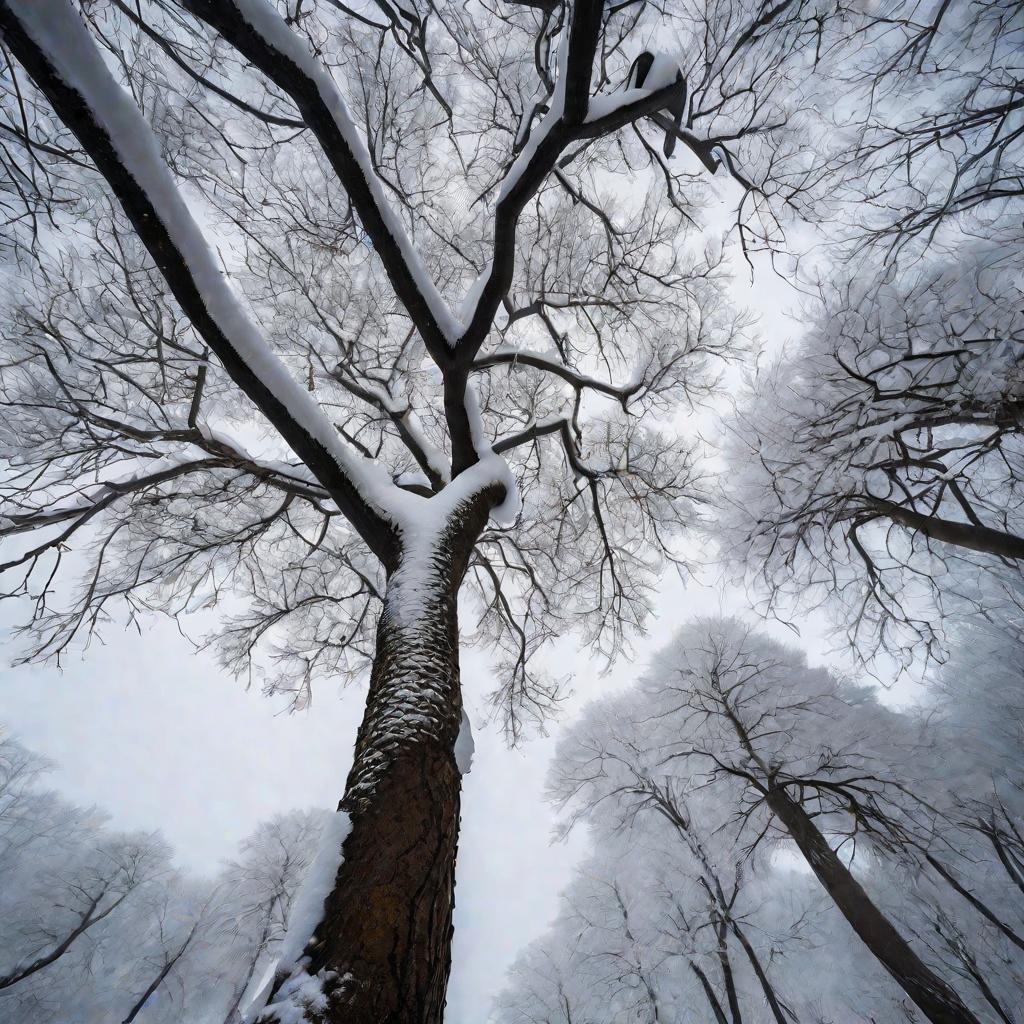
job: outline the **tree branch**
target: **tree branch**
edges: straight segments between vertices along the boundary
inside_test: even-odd
[[[278,361],[232,293],[201,232],[180,195],[150,129],[133,100],[114,82],[78,12],[65,0],[0,0],[0,24],[4,41],[93,160],[135,228],[179,304],[235,382],[269,420],[327,490],[350,522],[385,565],[393,565],[397,555],[396,532],[382,510],[370,505],[354,480],[367,472],[343,444],[322,411]]]

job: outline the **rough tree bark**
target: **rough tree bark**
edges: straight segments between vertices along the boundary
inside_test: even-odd
[[[807,863],[859,938],[933,1024],[979,1024],[978,1020],[962,1001],[955,991],[923,962],[869,896],[831,847],[802,806],[780,787],[767,791],[766,802],[799,848]]]
[[[358,733],[354,761],[339,809],[348,812],[353,826],[343,845],[343,858],[320,925],[306,948],[308,974],[324,973],[328,1009],[309,1018],[329,1024],[442,1024],[449,970],[461,779],[454,752],[462,716],[459,668],[457,606],[458,592],[474,545],[503,489],[491,487],[455,511],[439,541],[427,550],[406,551],[388,582],[365,713]],[[280,1019],[271,1012],[260,1019],[274,1023]]]

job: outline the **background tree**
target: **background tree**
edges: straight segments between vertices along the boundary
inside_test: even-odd
[[[150,1016],[151,1008],[165,1001],[178,1002],[173,998],[177,994],[180,1000],[174,1008],[179,1012],[189,1013],[187,1002],[183,997],[190,987],[202,992],[202,986],[196,981],[209,983],[209,979],[202,978],[198,963],[204,952],[210,957],[209,948],[203,951],[203,946],[215,943],[220,936],[216,934],[217,912],[213,893],[205,886],[190,885],[182,879],[176,879],[162,889],[158,897],[144,910],[151,935],[150,948],[132,965],[135,984],[125,993],[129,1001],[124,1011],[123,1024],[131,1024],[143,1014]]]
[[[691,242],[703,176],[721,169],[737,183],[741,239],[747,247],[777,240],[776,204],[807,171],[792,118],[801,105],[795,88],[818,57],[828,5],[731,1],[710,5],[435,5],[428,9],[214,0],[73,6],[65,0],[0,3],[5,50],[5,125],[10,144],[10,252],[19,259],[17,302],[5,330],[3,456],[8,465],[1,532],[13,540],[8,593],[30,598],[32,655],[55,656],[118,610],[186,612],[241,593],[219,640],[227,664],[242,670],[271,666],[266,683],[306,703],[316,674],[355,675],[373,661],[367,707],[342,805],[351,822],[337,879],[306,957],[276,986],[329,1020],[440,1020],[447,976],[460,782],[453,750],[461,720],[456,602],[464,577],[472,581],[482,618],[480,633],[506,656],[496,700],[513,727],[557,701],[557,686],[532,668],[543,642],[575,625],[590,645],[610,655],[645,618],[659,569],[678,560],[677,540],[700,493],[691,448],[656,426],[712,388],[708,359],[734,355],[745,325],[723,302],[721,249]],[[51,581],[77,570],[80,587],[68,605],[53,602]]]
[[[846,98],[812,128],[817,145],[829,153],[820,166],[827,187],[803,193],[816,218],[830,225],[799,275],[809,294],[806,335],[758,374],[742,394],[730,423],[720,536],[725,556],[779,608],[797,594],[806,602],[837,597],[841,617],[861,655],[892,654],[902,666],[943,652],[945,621],[979,594],[963,583],[980,573],[1019,573],[1024,550],[1020,492],[1024,341],[1020,288],[1024,145],[1020,119],[1024,15],[1017,4],[982,2],[888,3],[853,29],[848,42],[857,49],[832,66]]]
[[[240,844],[237,856],[210,879],[198,878],[173,868],[168,847],[157,835],[124,835],[110,830],[100,812],[78,808],[40,786],[48,763],[10,738],[0,739],[0,765],[5,766],[4,796],[17,789],[17,800],[0,803],[5,838],[16,834],[0,858],[0,944],[5,985],[0,991],[0,1018],[30,1024],[64,1024],[71,1019],[90,1022],[128,1021],[149,1024],[186,1020],[212,1024],[242,1024],[243,1014],[280,955],[304,874],[313,860],[327,814],[297,810],[263,823]],[[17,807],[16,830],[6,826]]]
[[[967,879],[999,868],[995,855],[960,831],[948,809],[958,788],[955,776],[947,783],[939,763],[950,742],[937,725],[882,707],[868,690],[843,681],[827,670],[810,668],[801,654],[755,634],[734,620],[702,622],[684,629],[656,659],[642,687],[588,713],[563,747],[554,776],[554,793],[584,815],[606,802],[618,808],[679,807],[695,793],[725,809],[739,861],[774,843],[799,854],[858,938],[930,1020],[979,1020],[998,1004],[1007,1015],[1019,999],[1020,981],[1012,967],[1018,937],[1016,911],[996,909],[980,888],[975,896]],[[961,940],[974,965],[950,960],[954,949],[936,947],[935,923],[953,923],[943,926],[955,944]],[[730,831],[705,812],[708,830],[717,837]],[[963,977],[958,995],[944,979]],[[959,853],[976,863],[966,874]],[[974,771],[985,763],[978,751]]]
[[[1024,196],[1024,139],[1019,118],[1024,70],[1019,54],[1024,36],[1024,15],[1016,5],[994,0],[971,3],[910,1],[890,3],[857,29],[858,57],[838,70],[850,90],[851,101],[833,121],[845,127],[845,138],[830,132],[838,189],[830,194],[851,216],[858,242],[887,255],[890,261],[911,260],[929,247],[953,255],[962,236],[996,240],[1019,251],[1016,225]]]
[[[94,937],[92,933],[122,906],[138,888],[150,881],[166,864],[166,851],[154,837],[145,835],[117,837],[98,836],[94,842],[81,842],[88,837],[79,833],[74,851],[61,851],[48,863],[48,854],[37,848],[32,859],[30,885],[13,889],[9,898],[15,906],[9,908],[4,949],[8,965],[0,979],[0,990],[18,985],[67,956],[78,956]],[[28,902],[29,909],[23,909],[17,904]]]
[[[232,932],[232,942],[220,965],[220,974],[229,979],[232,989],[222,1024],[238,1024],[242,1019],[245,1003],[260,975],[270,967],[272,954],[284,938],[294,899],[317,846],[323,823],[314,814],[299,812],[278,816],[263,824],[241,844],[241,856],[228,865],[222,883],[227,893],[224,899],[230,909],[227,916]]]
[[[776,1011],[789,1021],[796,1016],[779,993],[777,958],[795,952],[801,945],[780,922],[783,906],[766,897],[761,879],[747,879],[728,890],[723,906],[702,883],[718,865],[693,863],[667,828],[653,817],[637,819],[628,830],[600,836],[601,851],[583,862],[563,898],[562,909],[550,932],[528,947],[510,972],[509,985],[497,1001],[493,1019],[503,1023],[550,1020],[562,1022],[671,1021],[687,1010],[701,1020],[742,1024],[742,1020],[772,1020]]]
[[[660,764],[664,751],[635,742],[652,723],[647,703],[634,690],[592,705],[563,745],[552,776],[556,798],[572,792],[566,826],[587,826],[595,852],[579,865],[553,927],[523,950],[491,1015],[500,1024],[548,1021],[604,1024],[622,1020],[673,1020],[684,1010],[717,1024],[852,1020],[891,1023],[907,1020],[906,997],[857,941],[814,877],[766,842],[752,847],[734,806],[718,788],[687,788],[676,764]]]
[[[821,309],[801,343],[758,373],[730,420],[719,535],[730,560],[767,591],[772,610],[834,599],[844,612],[850,640],[862,655],[890,654],[906,667],[922,656],[941,654],[945,617],[981,605],[983,594],[970,581],[980,575],[1019,580],[1024,560],[1024,526],[1021,482],[1024,477],[1024,327],[1016,263],[1003,246],[977,241],[961,247],[955,259],[932,258],[889,283],[862,265],[823,286]]]

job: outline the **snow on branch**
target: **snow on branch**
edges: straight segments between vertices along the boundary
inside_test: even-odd
[[[364,462],[349,451],[322,410],[282,365],[231,288],[161,156],[158,143],[134,101],[113,79],[76,9],[66,0],[9,0],[0,7],[0,21],[6,42],[92,157],[112,188],[193,324],[233,378],[328,489],[357,530],[377,553],[388,558],[386,538],[391,531],[387,509],[388,492],[396,490],[382,470]]]
[[[399,297],[435,359],[442,365],[449,359],[448,348],[455,345],[463,329],[437,289],[405,227],[389,203],[368,150],[330,73],[266,0],[185,0],[184,7],[217,30],[225,39],[295,101],[341,181]]]
[[[590,96],[590,86],[605,6],[596,0],[579,0],[573,5],[568,27],[562,33],[557,56],[557,75],[547,113],[529,137],[501,184],[495,211],[493,254],[484,283],[476,285],[476,308],[466,313],[466,328],[459,344],[473,356],[483,343],[496,313],[512,282],[515,263],[515,241],[520,214],[548,174],[553,172],[564,149],[574,141],[597,138],[673,104],[685,93],[685,84],[678,75],[665,85],[660,75],[653,79],[653,87],[626,91],[612,107],[600,100],[594,118],[590,116],[595,99]]]

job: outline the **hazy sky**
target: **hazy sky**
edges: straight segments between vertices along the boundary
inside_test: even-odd
[[[82,655],[71,657],[62,671],[49,667],[6,668],[0,676],[0,718],[24,743],[60,763],[50,783],[74,801],[102,805],[119,828],[160,829],[173,844],[181,865],[209,873],[260,820],[277,811],[306,806],[333,807],[342,793],[364,692],[320,682],[310,710],[289,715],[282,699],[268,699],[223,672],[209,653],[196,654],[170,621],[153,617],[141,632],[112,627]],[[568,641],[553,655],[561,672],[570,661],[575,667],[575,694],[548,737],[532,737],[518,749],[508,750],[498,729],[486,724],[482,697],[494,686],[486,655],[474,650],[463,655],[463,679],[477,747],[472,771],[465,781],[457,886],[456,932],[448,1024],[479,1024],[518,949],[541,932],[557,911],[559,892],[587,844],[583,833],[551,845],[553,813],[543,800],[544,777],[560,728],[587,697],[630,682],[641,669],[647,653],[687,616],[740,605],[712,591],[668,580],[658,605],[664,610],[639,648],[635,665],[624,660],[606,677]],[[819,653],[824,649],[816,635],[806,638]]]
[[[284,698],[268,699],[222,671],[209,653],[197,653],[172,622],[154,616],[138,631],[109,626],[84,654],[72,654],[63,667],[24,667],[0,670],[0,719],[23,743],[60,763],[50,782],[72,800],[103,806],[117,828],[160,829],[175,847],[180,864],[192,870],[211,873],[262,818],[294,807],[334,807],[343,791],[364,691],[318,683],[310,710],[290,715]],[[666,580],[648,638],[637,644],[635,660],[624,659],[606,676],[568,638],[548,657],[555,673],[575,672],[574,695],[547,737],[530,737],[519,749],[509,751],[498,729],[485,723],[484,697],[494,686],[485,652],[463,652],[463,677],[467,709],[474,726],[476,749],[473,771],[465,780],[457,885],[456,926],[448,1024],[480,1024],[517,951],[542,931],[558,910],[558,894],[587,845],[583,834],[552,846],[553,812],[543,800],[544,776],[560,730],[586,699],[637,677],[649,651],[663,643],[674,627],[692,615],[748,611],[744,597],[681,583],[674,577]],[[759,311],[766,340],[772,347],[794,331],[781,309],[795,297],[769,273],[759,274],[755,290],[737,284],[736,297]],[[827,656],[819,620],[805,621],[801,641],[815,659]],[[680,426],[696,432],[712,421],[706,413]],[[777,625],[771,630],[782,639],[793,640],[793,633]]]

